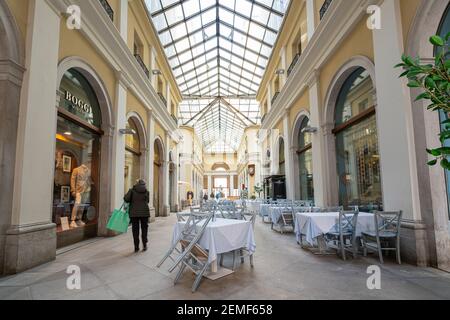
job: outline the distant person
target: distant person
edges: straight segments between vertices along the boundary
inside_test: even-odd
[[[143,251],[147,251],[148,235],[148,227],[150,215],[149,202],[149,192],[147,189],[145,180],[138,180],[133,188],[131,188],[125,196],[124,201],[130,205],[129,210],[129,214],[132,225],[133,238],[134,238],[135,253],[139,252],[140,248],[140,244],[139,233],[141,227],[142,235]]]

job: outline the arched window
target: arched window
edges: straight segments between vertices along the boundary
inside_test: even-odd
[[[279,174],[281,175],[285,175],[285,146],[284,139],[282,138],[280,138],[279,145]]]
[[[310,120],[308,117],[304,117],[300,126],[298,137],[298,150],[297,150],[299,165],[300,193],[300,199],[314,201],[313,175],[312,152],[312,142],[311,133],[305,132],[304,129],[310,126]]]
[[[86,77],[79,71],[73,68],[66,71],[61,81],[59,90],[60,98],[58,109],[57,126],[55,148],[55,165],[53,199],[53,215],[52,220],[57,226],[58,247],[69,245],[96,235],[91,232],[84,232],[79,229],[90,228],[89,230],[95,230],[98,223],[98,204],[99,206],[101,143],[103,133],[101,129],[102,123],[102,116],[99,101],[93,88]]]
[[[127,129],[133,130],[134,134],[130,134],[126,136],[125,159],[125,193],[133,186],[137,179],[141,179],[141,144],[136,123],[134,119],[130,118],[127,123]]]
[[[449,5],[446,10],[443,16],[439,29],[438,33],[441,37],[445,38],[445,37],[450,31],[450,5]],[[449,213],[449,219],[450,217],[450,172],[449,170],[445,170],[446,182],[447,186],[447,194]],[[443,122],[449,118],[449,114],[444,113],[446,112],[441,111],[440,114],[440,118],[441,122]],[[448,140],[446,141],[445,142],[445,147],[450,147],[450,141]],[[437,55],[438,51],[437,53],[438,48],[435,48],[435,55]],[[444,124],[441,129],[444,130]]]
[[[335,122],[336,127],[333,131],[336,136],[336,152],[339,183],[339,190],[340,204],[346,206],[359,206],[367,210],[382,209],[382,194],[380,168],[380,160],[377,130],[374,87],[369,74],[364,68],[359,68],[350,75],[341,88],[336,107]]]

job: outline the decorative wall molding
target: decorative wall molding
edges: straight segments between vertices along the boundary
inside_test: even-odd
[[[321,68],[328,61],[330,56],[335,52],[353,29],[356,24],[366,15],[366,8],[372,4],[380,4],[384,0],[356,0],[352,1],[344,0],[334,0],[330,6],[327,13],[317,28],[307,47],[305,49],[300,60],[295,67],[269,112],[266,116],[261,128],[266,130],[274,127],[282,118],[284,111],[290,108],[301,95],[308,89],[308,85],[313,84],[317,77],[317,73]]]
[[[80,31],[100,55],[104,58],[116,75],[123,73],[129,80],[129,89],[143,104],[148,109],[154,111],[155,118],[166,131],[171,132],[175,132],[178,128],[174,120],[152,86],[151,81],[145,74],[139,65],[121,36],[119,31],[109,17],[101,5],[99,1],[71,0],[46,0],[64,16],[68,6],[73,5],[78,5],[82,12],[82,27]]]

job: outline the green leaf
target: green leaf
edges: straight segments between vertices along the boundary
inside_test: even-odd
[[[440,147],[442,148],[435,149],[435,151],[440,153],[442,155],[450,155],[450,147]]]
[[[435,35],[430,38],[430,41],[433,45],[441,47],[444,46],[445,43],[443,39],[439,36]]]
[[[441,152],[436,149],[430,150],[431,149],[427,149],[426,151],[433,156],[437,157],[441,156]]]
[[[403,63],[400,63],[396,65],[395,64],[394,68],[404,67],[407,66]]]
[[[412,58],[408,56],[403,57],[405,58],[404,62],[409,66],[415,66],[415,64]]]
[[[445,41],[447,42],[450,38],[450,32],[446,34],[448,35],[445,36]]]
[[[409,71],[406,71],[402,73],[399,77],[400,78],[401,78],[407,75]]]
[[[427,87],[432,88],[437,88],[436,82],[430,77],[428,77],[425,79],[425,83]]]
[[[412,80],[408,83],[408,87],[413,88],[417,88],[421,86],[421,85],[418,81],[414,80]]]
[[[450,69],[450,59],[449,59],[444,62],[444,66],[446,69]]]
[[[428,93],[424,92],[426,93],[423,93],[418,96],[416,96],[418,97],[414,100],[417,101],[424,99],[429,99],[429,97],[430,97]]]
[[[429,161],[427,164],[430,166],[435,166],[437,164],[438,160],[436,158],[435,160]]]
[[[444,157],[441,161],[441,163],[440,163],[443,168],[447,170],[450,170],[450,162],[445,158]]]

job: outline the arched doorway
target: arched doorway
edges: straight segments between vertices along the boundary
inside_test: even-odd
[[[374,86],[369,72],[362,67],[358,67],[349,74],[340,88],[335,107],[335,127],[333,131],[336,141],[336,151],[339,198],[339,203],[345,207],[358,206],[363,210],[382,210],[382,196],[380,162],[374,94]]]
[[[153,185],[153,205],[155,209],[156,217],[161,217],[164,213],[164,178],[163,180],[164,174],[164,147],[161,139],[158,137],[154,143],[154,165],[153,180],[154,178]]]
[[[142,121],[137,114],[132,113],[128,117],[127,125],[125,126],[133,133],[127,135],[125,141],[125,155],[124,192],[126,193],[135,183],[139,179],[144,179],[145,163],[145,129]]]
[[[74,63],[69,59],[61,63],[59,67],[59,99],[55,148],[55,169],[53,193],[53,209],[52,220],[57,226],[57,247],[63,247],[93,237],[105,232],[104,228],[109,212],[109,207],[106,203],[109,199],[107,190],[109,183],[110,175],[108,171],[110,160],[108,149],[110,142],[108,138],[104,139],[104,127],[108,128],[110,116],[108,100],[95,72],[80,61]]]
[[[310,120],[307,114],[301,114],[296,123],[294,129],[294,146],[296,151],[295,164],[294,162],[295,172],[299,175],[295,182],[295,195],[296,199],[314,201],[313,171],[312,154],[312,138],[311,134],[304,130],[310,127]]]
[[[278,161],[279,175],[283,176],[286,174],[285,167],[285,147],[284,138],[280,137],[279,140]]]
[[[0,0],[0,191],[0,206],[3,210],[0,214],[0,275],[3,274],[5,239],[7,230],[11,224],[14,188],[14,177],[16,158],[16,148],[19,117],[20,95],[22,84],[22,79],[25,69],[21,66],[24,64],[23,53],[23,45],[19,30],[5,0]]]
[[[439,28],[438,33],[443,39],[450,33],[450,3],[446,9],[441,21]],[[444,170],[445,174],[446,184],[447,197],[448,211],[448,216],[450,221],[450,170]],[[445,128],[445,125],[442,123],[450,118],[450,114],[447,114],[441,110],[440,114],[441,128],[442,132]],[[445,147],[450,147],[450,140],[446,140],[444,144]],[[439,52],[438,53],[438,48],[435,48],[435,56],[437,56]]]
[[[413,117],[413,123],[415,142],[415,150],[417,162],[417,175],[420,188],[419,198],[420,208],[420,218],[427,226],[427,252],[423,253],[423,261],[430,261],[430,265],[446,270],[450,270],[450,231],[449,212],[450,212],[448,174],[438,165],[430,167],[426,164],[430,160],[425,150],[430,147],[440,146],[439,135],[441,128],[440,120],[443,118],[435,112],[427,110],[428,102],[423,100],[415,101],[415,97],[422,93],[419,89],[411,88],[411,110]],[[429,40],[430,36],[437,34],[444,35],[448,26],[449,5],[448,1],[434,1],[422,0],[419,5],[410,29],[406,47],[406,54],[413,57],[420,57],[425,60],[434,61],[435,49]]]

